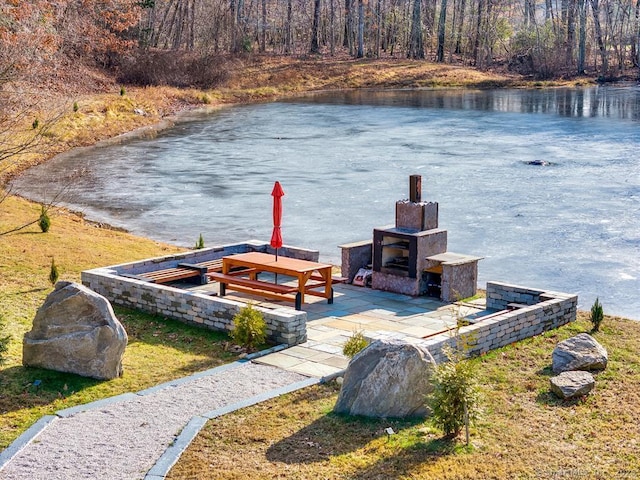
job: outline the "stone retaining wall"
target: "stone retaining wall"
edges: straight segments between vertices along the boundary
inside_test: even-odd
[[[248,242],[224,247],[217,247],[141,261],[83,271],[81,275],[82,283],[94,291],[106,297],[113,304],[141,310],[175,319],[182,322],[221,331],[230,331],[233,324],[233,318],[245,304],[223,298],[121,276],[123,274],[133,275],[154,270],[173,267],[182,262],[196,263],[214,259],[233,253],[243,253],[249,251],[267,251],[266,243]],[[264,315],[267,326],[267,335],[270,341],[290,345],[294,345],[306,341],[306,312],[284,307],[276,310],[254,307]],[[318,252],[290,247],[284,247],[279,250],[279,254],[316,261]]]
[[[578,295],[533,289],[495,282],[487,282],[487,307],[494,310],[496,306],[500,309],[489,315],[479,318],[478,322],[459,329],[458,336],[468,356],[476,356],[558,327],[576,319]],[[437,363],[444,362],[446,358],[442,351],[442,347],[447,344],[454,346],[456,338],[448,333],[443,333],[425,340],[423,344],[428,348]],[[517,303],[528,306],[511,310],[506,310],[507,303]]]

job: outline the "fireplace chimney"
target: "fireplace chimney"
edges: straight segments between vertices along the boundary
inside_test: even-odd
[[[413,203],[421,203],[421,195],[422,191],[421,182],[421,175],[410,175],[409,182],[410,180],[409,193],[409,200]]]
[[[415,232],[428,230],[438,228],[438,202],[423,202],[421,198],[422,194],[421,179],[421,175],[410,175],[409,180],[409,199],[396,202],[396,228]]]

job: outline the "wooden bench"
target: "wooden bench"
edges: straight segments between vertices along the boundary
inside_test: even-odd
[[[190,263],[179,263],[176,267],[135,274],[123,274],[122,276],[160,284],[169,283],[175,281],[197,277],[200,285],[208,284],[208,274],[222,271],[222,258],[203,262],[194,264]]]
[[[209,274],[210,278],[220,283],[220,297],[225,296],[227,288],[236,291],[275,299],[291,301],[295,303],[296,310],[301,310],[301,296],[297,286],[283,285],[246,278],[231,274],[225,274],[213,272]],[[292,295],[295,291],[296,295]]]

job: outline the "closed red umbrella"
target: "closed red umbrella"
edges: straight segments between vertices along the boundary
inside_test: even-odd
[[[273,197],[273,230],[270,245],[276,249],[276,261],[278,254],[278,249],[282,247],[283,243],[281,231],[282,207],[282,198],[285,194],[279,182],[276,181],[271,194]]]

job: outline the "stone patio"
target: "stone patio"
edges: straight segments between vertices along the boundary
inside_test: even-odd
[[[335,287],[334,304],[328,304],[322,299],[313,299],[302,308],[307,312],[307,341],[303,343],[275,353],[259,358],[256,362],[279,367],[289,371],[320,378],[338,374],[346,368],[349,360],[342,353],[343,345],[355,331],[362,330],[367,339],[390,338],[404,339],[410,342],[418,342],[430,337],[449,331],[456,326],[459,317],[470,315],[483,310],[485,306],[481,300],[477,305],[466,304],[462,305],[443,303],[430,297],[413,297],[394,293],[378,291],[367,288],[341,284]],[[258,302],[262,307],[269,307],[269,302]]]

